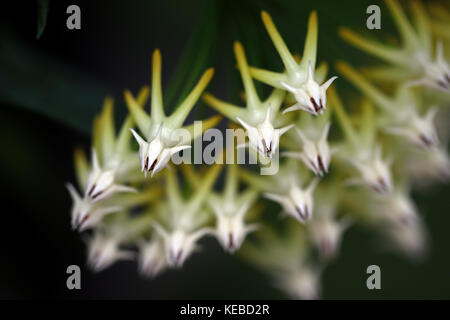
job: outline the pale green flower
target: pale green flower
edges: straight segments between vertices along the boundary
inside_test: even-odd
[[[326,108],[327,102],[326,91],[331,84],[337,77],[332,77],[321,85],[317,82],[322,82],[325,75],[317,69],[315,78],[315,72],[317,49],[317,36],[318,30],[317,15],[316,10],[312,12],[309,18],[307,34],[303,54],[300,63],[297,63],[278,32],[268,12],[262,11],[261,15],[263,22],[284,65],[286,71],[282,73],[278,73],[256,68],[250,68],[251,75],[256,79],[261,81],[271,86],[289,91],[294,97],[296,101],[295,105],[285,109],[283,113],[298,110],[303,110],[315,115],[322,114]]]
[[[219,117],[214,117],[202,122],[202,131],[196,132],[193,125],[182,127],[189,113],[202,93],[209,83],[215,71],[212,68],[207,70],[191,92],[170,116],[166,116],[164,112],[162,97],[161,80],[161,55],[159,50],[155,50],[153,57],[152,88],[151,107],[151,115],[147,114],[138,104],[129,91],[124,91],[125,99],[130,112],[144,138],[131,128],[131,130],[139,145],[139,154],[141,165],[141,169],[145,175],[150,171],[152,176],[164,168],[170,159],[172,155],[190,147],[190,142],[207,129],[217,124],[220,119]]]
[[[391,0],[385,2],[392,16],[400,34],[402,42],[400,47],[391,46],[367,39],[346,28],[341,28],[339,34],[347,41],[362,50],[383,60],[390,65],[370,69],[369,73],[377,78],[386,80],[397,79],[403,82],[407,80],[409,85],[414,85],[421,84],[431,88],[448,92],[450,84],[450,69],[443,55],[442,47],[439,41],[437,42],[435,55],[433,52],[433,47],[430,26],[430,22],[425,10],[419,1],[410,1],[414,25],[409,22],[399,3],[395,0]],[[437,58],[433,59],[434,54]]]
[[[382,126],[381,129],[391,134],[397,135],[403,138],[408,142],[418,147],[425,148],[438,145],[439,141],[434,122],[434,118],[437,112],[436,107],[429,107],[427,111],[421,116],[417,110],[419,106],[414,96],[408,89],[401,87],[398,89],[394,97],[389,97],[373,85],[358,72],[348,64],[340,61],[337,65],[338,70],[368,97],[372,100],[377,107],[381,110],[381,114],[377,119],[378,123]]]
[[[277,89],[273,90],[270,96],[263,102],[261,102],[256,92],[248,67],[243,47],[239,42],[235,42],[234,46],[234,50],[241,74],[242,80],[244,85],[247,103],[246,108],[239,107],[222,101],[209,94],[205,94],[203,98],[205,102],[231,120],[240,124],[244,127],[247,132],[249,141],[249,146],[256,151],[263,157],[272,158],[278,149],[280,137],[294,125],[290,125],[280,128],[275,128],[279,125],[283,125],[286,120],[281,117],[279,110],[284,98],[285,94],[283,90]]]
[[[163,239],[167,263],[171,267],[181,267],[187,258],[198,248],[197,241],[205,235],[215,233],[207,224],[210,219],[210,214],[204,207],[206,200],[221,169],[221,165],[214,165],[202,179],[202,183],[188,200],[184,200],[178,185],[174,170],[166,170],[166,176],[167,202],[162,212],[160,221],[154,223],[154,227],[157,233]]]

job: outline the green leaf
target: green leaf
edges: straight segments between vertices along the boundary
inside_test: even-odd
[[[49,0],[38,0],[37,17],[37,32],[36,39],[39,39],[42,35],[44,31],[47,21],[49,2]]]
[[[21,42],[18,38],[2,30],[0,36],[2,40],[0,44],[0,64],[2,68],[0,75],[0,102],[34,111],[82,132],[89,134],[95,114],[99,112],[104,98],[110,91],[98,81],[87,76],[74,67],[70,67],[38,49],[34,46]],[[121,104],[116,109],[122,116],[126,108]]]

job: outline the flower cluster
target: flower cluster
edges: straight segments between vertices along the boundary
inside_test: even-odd
[[[321,291],[320,277],[329,262],[338,257],[345,231],[360,225],[369,226],[382,237],[384,245],[414,258],[423,257],[427,248],[427,231],[410,195],[410,189],[450,178],[450,165],[444,133],[447,124],[437,127],[436,114],[444,112],[442,106],[449,102],[450,71],[443,51],[450,38],[449,25],[433,23],[418,1],[410,2],[415,24],[410,23],[398,2],[385,1],[402,36],[403,47],[396,48],[368,40],[347,29],[341,29],[339,33],[346,40],[361,49],[384,60],[387,65],[358,69],[343,61],[336,62],[337,71],[359,90],[358,99],[344,99],[332,83],[337,77],[326,78],[328,67],[326,63],[317,64],[318,20],[316,11],[310,14],[303,52],[299,60],[291,53],[268,13],[262,12],[262,21],[286,70],[279,72],[248,66],[243,44],[234,43],[234,51],[245,92],[245,108],[221,100],[210,93],[203,93],[213,75],[212,68],[206,71],[191,92],[169,117],[164,111],[161,84],[161,54],[157,49],[153,55],[153,65],[150,115],[144,110],[150,91],[146,86],[135,97],[128,91],[124,92],[129,114],[116,138],[111,99],[107,99],[101,115],[94,121],[93,146],[91,166],[78,148],[75,153],[76,174],[83,197],[69,183],[68,188],[73,199],[72,227],[79,231],[91,229],[92,235],[88,241],[88,264],[94,271],[101,271],[121,259],[137,259],[140,273],[151,278],[167,269],[180,268],[199,247],[199,241],[206,236],[214,236],[227,253],[236,255],[267,274],[276,286],[295,299],[319,299]],[[191,164],[169,165],[171,156],[191,147],[191,141],[203,133],[190,125],[183,126],[187,117],[201,95],[203,101],[246,132],[248,150],[260,159],[259,167],[281,158],[278,173],[271,175],[260,175],[249,166],[217,163],[199,168]],[[255,88],[254,79],[273,88],[267,98],[261,99]],[[203,131],[214,127],[221,120],[219,115],[203,121]],[[265,217],[279,212],[284,216],[278,226]],[[439,90],[439,95],[429,95],[430,90]],[[380,81],[392,84],[387,90]],[[132,135],[137,142],[138,149],[131,142]],[[215,156],[220,159],[230,150]]]

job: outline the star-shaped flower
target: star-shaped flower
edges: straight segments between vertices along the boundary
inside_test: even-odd
[[[280,128],[275,128],[285,120],[280,117],[279,110],[284,98],[285,94],[283,90],[275,89],[265,102],[261,102],[257,94],[251,77],[242,45],[238,41],[234,45],[234,50],[241,74],[242,80],[244,85],[247,103],[246,108],[239,107],[219,100],[210,94],[205,94],[203,98],[205,102],[230,119],[235,122],[239,122],[246,130],[248,135],[250,147],[256,151],[264,158],[272,158],[278,149],[280,137],[294,125],[291,125]]]
[[[203,207],[213,185],[216,180],[222,165],[215,164],[205,175],[202,180],[202,184],[197,188],[195,188],[195,192],[188,200],[184,200],[178,185],[174,170],[167,170],[166,173],[167,202],[163,212],[161,221],[155,222],[153,225],[158,235],[162,238],[167,262],[170,267],[181,267],[189,256],[198,248],[197,243],[199,239],[208,234],[212,234],[213,230],[206,225],[210,217],[208,213]]]
[[[194,129],[194,125],[182,127],[185,120],[201,94],[209,83],[213,75],[214,71],[212,68],[207,70],[191,92],[170,116],[165,115],[163,106],[161,84],[161,55],[159,50],[155,50],[153,57],[152,90],[151,105],[151,114],[149,115],[140,107],[129,91],[125,91],[125,100],[132,116],[144,137],[143,139],[135,130],[130,129],[139,145],[139,154],[142,172],[146,175],[150,171],[152,176],[164,168],[170,159],[172,155],[190,147],[190,141],[194,139],[204,131],[218,123],[220,117],[212,117],[202,123],[202,130],[198,131]]]
[[[284,110],[284,113],[296,110],[303,110],[315,115],[322,114],[326,108],[327,102],[326,92],[328,88],[337,77],[333,77],[321,84],[319,84],[323,79],[315,78],[314,72],[316,64],[318,23],[317,22],[317,14],[314,10],[309,17],[308,28],[303,55],[299,64],[296,62],[276,28],[268,12],[262,11],[261,15],[263,22],[284,65],[286,71],[282,73],[278,73],[256,68],[250,68],[251,75],[256,79],[277,88],[283,89],[289,91],[295,98],[296,104]]]
[[[390,66],[377,67],[368,69],[367,73],[378,80],[389,81],[395,80],[401,82],[409,81],[409,85],[416,85],[421,84],[436,89],[448,92],[450,87],[450,69],[443,56],[441,43],[439,41],[436,48],[436,60],[433,61],[432,46],[433,39],[430,28],[430,20],[420,2],[421,1],[409,1],[414,18],[414,25],[410,23],[397,0],[391,0],[385,2],[396,24],[402,40],[402,47],[396,47],[383,44],[363,37],[346,28],[341,28],[339,33],[342,38],[362,50],[387,62]]]

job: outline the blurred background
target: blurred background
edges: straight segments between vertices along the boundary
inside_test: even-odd
[[[75,181],[72,154],[75,145],[89,149],[92,121],[106,95],[114,96],[117,120],[123,119],[126,110],[123,100],[123,91],[126,87],[135,93],[143,84],[150,84],[151,54],[156,47],[162,50],[164,101],[169,110],[175,106],[207,67],[216,67],[215,76],[208,90],[224,99],[238,103],[241,86],[232,51],[233,41],[240,40],[243,44],[250,64],[271,69],[281,70],[281,64],[260,20],[260,12],[263,8],[270,13],[291,50],[302,51],[308,16],[311,10],[317,9],[319,17],[318,61],[327,61],[331,68],[330,75],[336,74],[332,67],[334,60],[345,59],[355,65],[371,63],[371,59],[337,37],[337,28],[343,25],[381,39],[396,33],[386,8],[382,6],[382,30],[366,30],[366,8],[375,1],[280,1],[258,0],[241,1],[209,0],[181,1],[50,1],[46,7],[45,1],[19,1],[1,11],[0,32],[0,176],[2,183],[2,204],[0,226],[0,299],[29,298],[108,298],[167,299],[173,298],[242,299],[279,299],[286,298],[263,275],[243,262],[225,253],[215,240],[206,238],[202,242],[203,250],[188,260],[182,270],[166,272],[151,281],[140,277],[135,262],[121,262],[99,274],[94,274],[86,268],[85,246],[79,234],[70,229],[70,197],[64,185],[66,181]],[[406,258],[380,250],[376,245],[376,236],[369,230],[351,228],[345,236],[340,257],[329,265],[323,274],[323,299],[450,298],[450,201],[450,185],[443,185],[414,195],[429,231],[431,239],[429,256],[423,261],[412,262]],[[66,267],[73,263],[82,268],[82,289],[71,291],[66,288]],[[366,287],[366,267],[372,264],[380,265],[382,290],[369,291]],[[81,30],[66,29],[67,7],[76,3],[81,9]],[[357,92],[342,78],[337,87],[350,96]],[[200,102],[191,116],[202,117],[210,111]],[[43,32],[37,40],[38,29]]]

